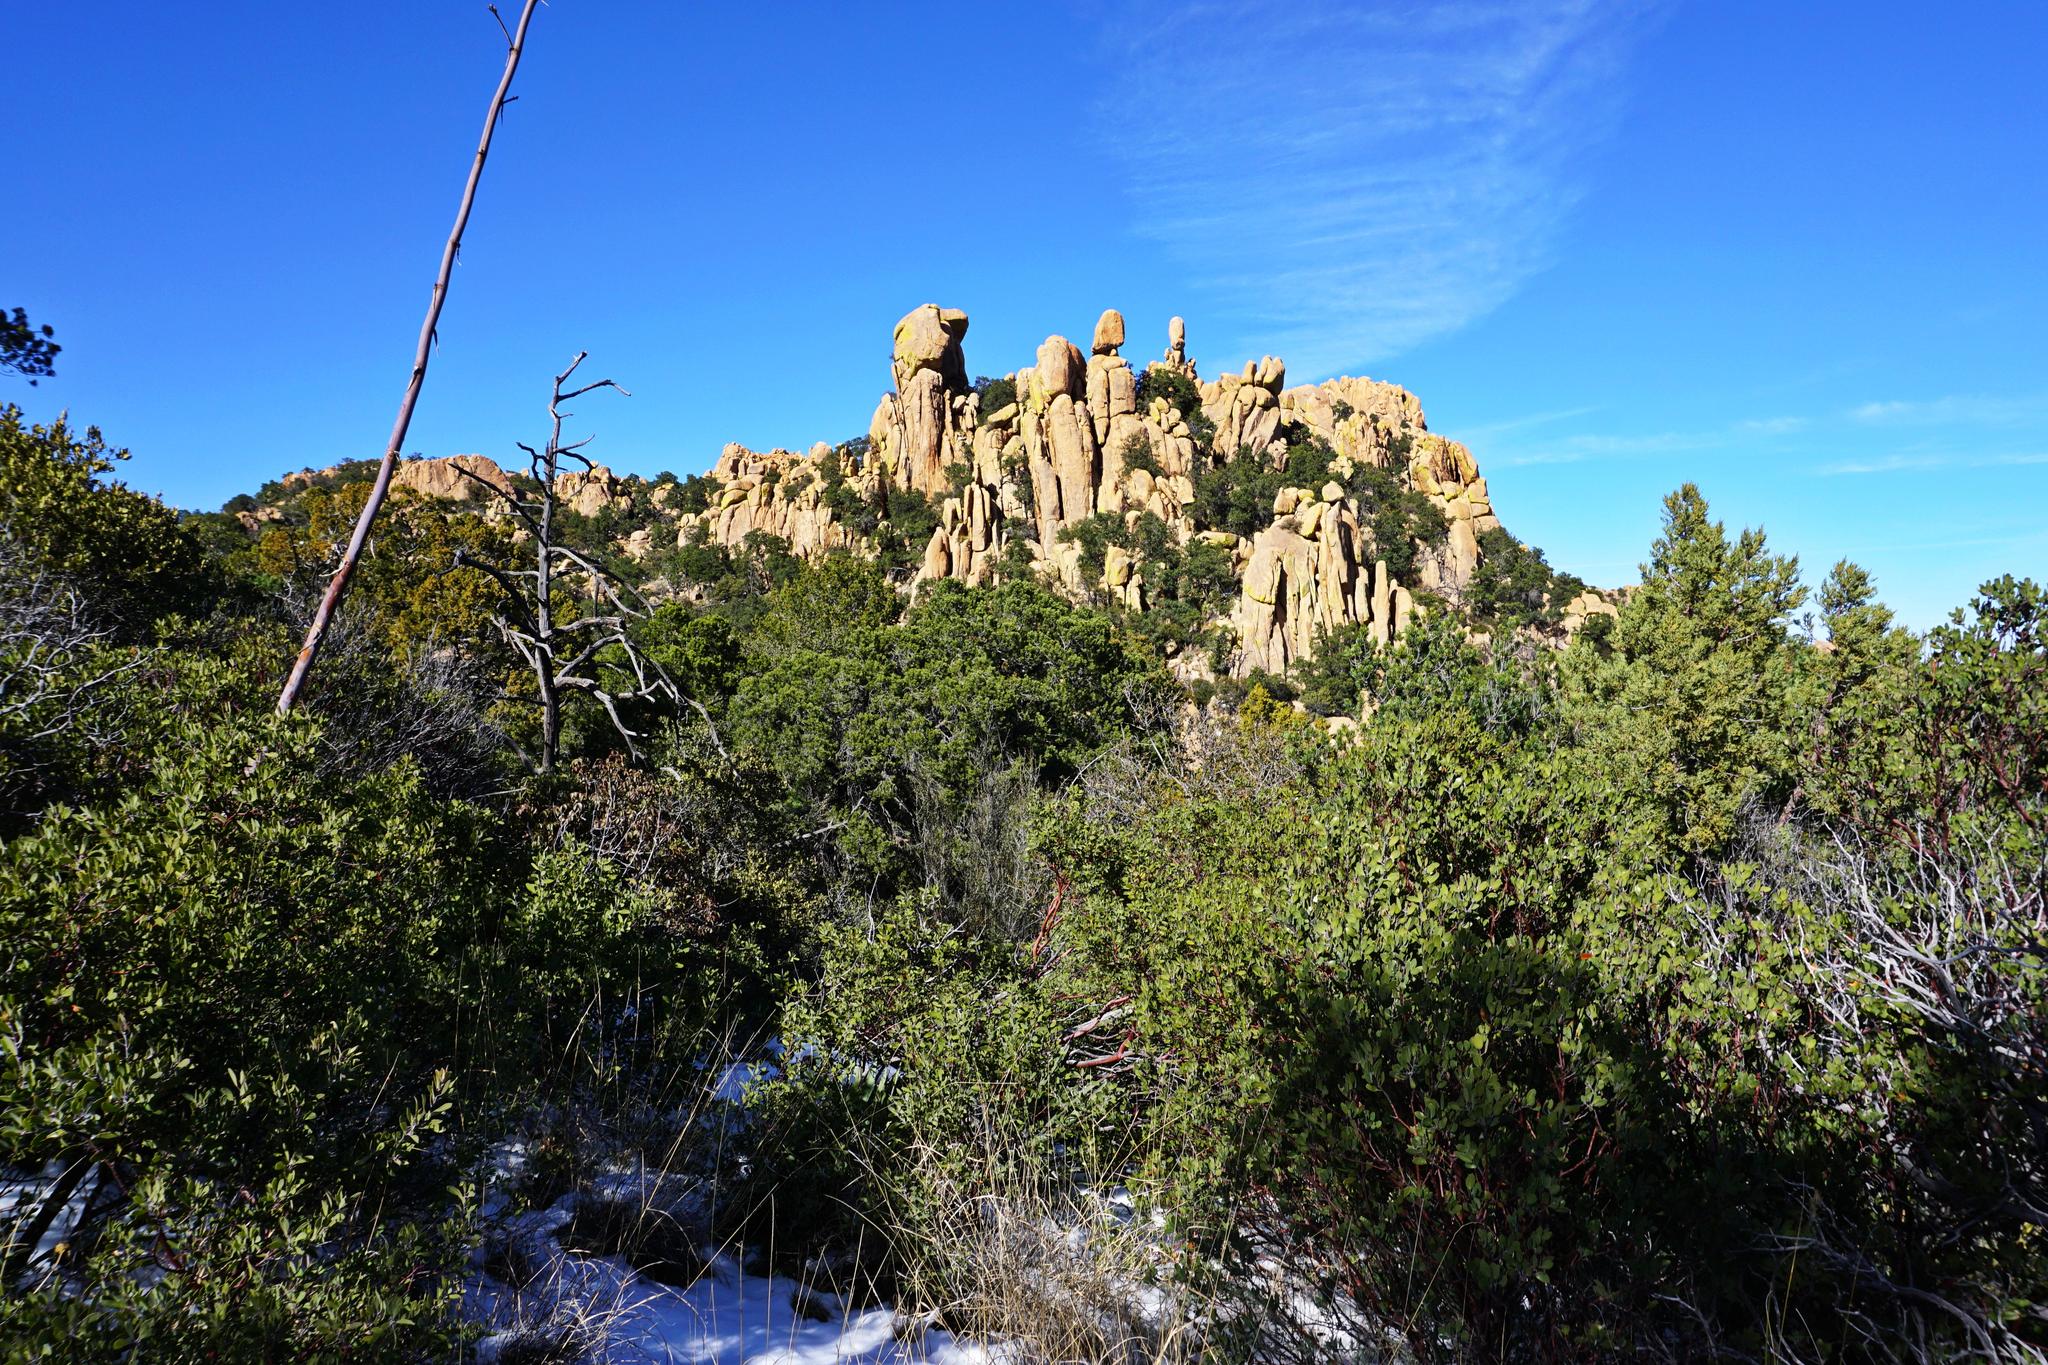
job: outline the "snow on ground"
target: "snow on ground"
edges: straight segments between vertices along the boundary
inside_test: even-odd
[[[0,1242],[10,1243],[17,1236],[25,1237],[30,1224],[67,1173],[66,1164],[54,1160],[32,1176],[9,1172],[0,1176]],[[94,1185],[91,1179],[80,1181],[63,1207],[54,1214],[48,1228],[42,1233],[27,1263],[29,1278],[45,1273],[58,1248],[72,1239]]]
[[[847,1312],[830,1295],[815,1295],[793,1278],[745,1273],[729,1255],[717,1255],[687,1288],[655,1283],[636,1273],[620,1256],[587,1256],[562,1248],[559,1237],[574,1216],[578,1197],[571,1195],[546,1210],[516,1217],[506,1231],[510,1255],[531,1274],[523,1292],[479,1269],[465,1287],[464,1315],[494,1331],[480,1346],[479,1361],[497,1362],[516,1339],[514,1327],[579,1321],[588,1327],[589,1360],[607,1365],[990,1365],[999,1355],[904,1319],[886,1305]]]

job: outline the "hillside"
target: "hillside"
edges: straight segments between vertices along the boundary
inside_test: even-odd
[[[1454,611],[1482,630],[1505,626],[1559,644],[1590,614],[1613,614],[1612,601],[1549,566],[1506,531],[1470,449],[1429,430],[1419,399],[1394,384],[1356,377],[1288,387],[1284,360],[1270,356],[1205,381],[1187,349],[1184,322],[1173,318],[1163,355],[1138,371],[1125,356],[1125,320],[1113,309],[1096,322],[1088,356],[1064,336],[1048,336],[1034,362],[996,378],[967,379],[967,314],[927,303],[893,328],[892,389],[879,400],[865,437],[797,452],[728,445],[705,476],[620,477],[604,466],[564,475],[563,506],[598,525],[653,597],[704,591],[725,568],[702,554],[816,556],[842,550],[881,559],[909,586],[950,578],[975,586],[1024,577],[1117,610],[1157,643],[1183,681],[1284,674],[1312,656],[1322,638],[1354,628],[1385,646],[1421,611]],[[395,482],[425,498],[490,503],[488,487],[510,489],[512,476],[482,454],[407,461]],[[279,518],[295,491],[369,477],[368,464],[289,476],[234,509],[251,535]]]
[[[284,476],[208,515],[184,515],[111,479],[126,453],[0,406],[0,1339],[22,1359],[312,1360],[1050,1362],[1849,1360],[2041,1359],[2048,1264],[2048,595],[2005,576],[1924,637],[1899,627],[1855,564],[1835,565],[1807,611],[1800,565],[1680,485],[1627,593],[1593,594],[1508,535],[1471,453],[1428,429],[1411,394],[1363,379],[1288,389],[1279,361],[1205,382],[1180,343],[1138,375],[1108,315],[1087,361],[1059,337],[1006,377],[968,380],[959,315],[920,308],[898,329],[894,382],[864,437],[800,454],[728,449],[708,475],[619,476],[547,439],[523,468],[472,455],[404,462],[298,707],[277,693],[373,485],[367,461]]]

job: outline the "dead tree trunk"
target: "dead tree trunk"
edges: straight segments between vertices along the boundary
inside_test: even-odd
[[[277,702],[278,712],[287,713],[296,702],[366,544],[375,518],[387,495],[421,389],[452,274],[497,123],[510,98],[509,91],[521,57],[529,24],[540,0],[526,0],[515,32],[507,33],[507,57],[501,78],[492,98],[481,137],[451,232],[445,244],[431,300],[420,334],[410,378],[378,473],[342,558],[331,579]]]
[[[551,773],[558,763],[564,693],[579,693],[600,704],[629,752],[637,761],[640,735],[627,725],[618,704],[661,697],[678,702],[679,692],[660,667],[645,657],[627,632],[629,622],[645,614],[608,570],[557,539],[558,481],[565,458],[593,468],[581,449],[589,439],[563,445],[564,402],[604,387],[628,393],[609,378],[566,391],[562,388],[587,356],[580,352],[555,380],[549,407],[552,430],[543,449],[523,445],[535,491],[523,498],[517,488],[508,491],[457,464],[459,470],[506,504],[532,537],[534,554],[533,568],[515,571],[456,552],[455,565],[477,569],[493,579],[504,595],[503,609],[492,617],[495,628],[533,672],[541,715],[541,746],[533,766],[541,773]],[[589,611],[572,617],[557,607],[556,592],[565,570],[582,575],[589,585]],[[617,689],[605,683],[606,651],[631,681]]]

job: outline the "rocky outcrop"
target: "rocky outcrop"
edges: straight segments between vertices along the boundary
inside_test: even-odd
[[[560,504],[583,516],[596,517],[620,502],[625,498],[624,482],[603,465],[594,465],[588,470],[572,470],[558,475],[555,486]]]
[[[968,328],[967,314],[927,304],[906,315],[895,327],[892,354],[893,392],[882,397],[870,425],[871,452],[887,476],[900,485],[927,491],[946,485],[948,468],[960,462],[967,446],[958,437],[962,418],[972,406],[961,343]]]
[[[1237,546],[1242,588],[1227,621],[1238,640],[1244,667],[1278,673],[1311,654],[1320,634],[1348,624],[1363,624],[1382,645],[1395,637],[1415,611],[1409,589],[1395,582],[1384,559],[1376,559],[1355,507],[1335,483],[1322,490],[1283,489],[1275,504],[1280,514],[1272,525]]]
[[[805,454],[728,446],[710,475],[720,488],[709,511],[685,520],[679,532],[738,547],[755,530],[781,536],[800,555],[863,544],[860,534],[839,523],[823,495],[829,478],[844,478],[870,506],[880,485],[917,491],[933,501],[940,517],[915,570],[915,581],[949,578],[988,583],[1002,563],[1022,563],[1068,590],[1144,606],[1146,567],[1121,546],[1112,546],[1096,581],[1086,579],[1081,547],[1061,534],[1091,517],[1158,518],[1178,544],[1204,539],[1228,552],[1242,589],[1222,619],[1237,640],[1231,671],[1280,671],[1309,654],[1322,631],[1358,624],[1387,641],[1415,614],[1417,590],[1455,599],[1480,561],[1479,536],[1500,523],[1468,449],[1428,431],[1419,400],[1399,386],[1355,377],[1287,387],[1284,361],[1268,355],[1204,384],[1186,350],[1185,323],[1173,318],[1160,369],[1197,382],[1201,418],[1214,430],[1207,451],[1199,450],[1188,417],[1160,397],[1141,402],[1142,377],[1121,353],[1128,337],[1124,316],[1112,308],[1097,319],[1087,352],[1064,336],[1047,336],[1030,364],[1004,376],[1017,398],[986,412],[965,377],[966,314],[927,303],[904,317],[893,330],[890,391],[877,404],[864,457],[844,456],[821,444]],[[1369,533],[1370,512],[1354,505],[1340,484],[1281,491],[1272,524],[1248,539],[1197,525],[1196,482],[1210,461],[1240,452],[1281,465],[1288,438],[1323,441],[1341,478],[1359,463],[1378,467],[1432,499],[1450,526],[1443,547],[1421,556],[1415,582],[1395,583]]]
[[[1181,317],[1175,316],[1169,320],[1169,341],[1161,361],[1155,362],[1164,368],[1192,379],[1198,378],[1196,367],[1187,355],[1185,340],[1185,322]]]
[[[701,541],[741,550],[757,535],[777,537],[799,556],[873,549],[874,512],[894,489],[923,494],[937,518],[907,577],[911,584],[950,578],[980,585],[1025,568],[1069,593],[1145,610],[1166,586],[1146,581],[1159,565],[1135,549],[1138,535],[1115,533],[1097,560],[1070,531],[1093,518],[1114,519],[1127,530],[1224,557],[1238,590],[1213,623],[1229,635],[1227,670],[1282,672],[1312,654],[1324,632],[1356,625],[1382,643],[1396,637],[1430,597],[1456,602],[1481,560],[1483,535],[1501,525],[1471,451],[1428,430],[1419,400],[1398,385],[1350,377],[1288,387],[1285,362],[1268,355],[1201,382],[1181,318],[1172,319],[1164,357],[1146,368],[1176,378],[1149,384],[1122,354],[1129,333],[1122,313],[1106,309],[1094,323],[1086,350],[1060,334],[1046,337],[1028,364],[1002,377],[1015,401],[985,400],[966,378],[967,314],[927,303],[905,315],[893,329],[889,388],[876,407],[865,443],[760,452],[728,444],[707,476],[712,490],[704,510],[686,513],[676,484],[648,486],[599,466],[564,473],[557,484],[563,507],[593,518],[622,505],[643,509],[615,543],[636,560]],[[1290,443],[1326,445],[1331,479],[1318,487],[1281,487],[1257,532],[1245,537],[1200,521],[1196,485],[1218,462],[1234,458],[1286,469]],[[1406,555],[1374,542],[1375,509],[1355,501],[1388,484],[1425,495],[1447,523],[1443,541]],[[512,487],[509,476],[485,456],[406,461],[396,483],[424,496],[469,501]],[[1564,608],[1565,631],[1615,609],[1608,598],[1588,591]],[[1194,677],[1209,668],[1206,648],[1174,662]],[[1362,465],[1386,471],[1390,479],[1355,479]],[[1416,566],[1397,582],[1388,561]]]
[[[254,508],[238,511],[234,515],[243,532],[252,539],[260,537],[267,525],[284,520],[284,514],[279,507],[268,505],[260,505]]]
[[[720,487],[709,509],[697,516],[680,519],[677,542],[684,545],[699,528],[715,543],[738,548],[756,531],[787,540],[793,553],[809,557],[831,550],[865,548],[861,537],[837,521],[834,511],[825,501],[824,463],[834,455],[833,447],[819,442],[804,456],[781,449],[759,454],[737,444],[727,444],[709,475]],[[857,473],[853,481],[863,490],[863,501],[871,501],[875,477],[872,466],[864,476]]]
[[[1615,602],[1598,592],[1586,589],[1565,604],[1560,620],[1561,628],[1567,637],[1574,635],[1594,616],[1618,617],[1619,609]]]
[[[450,457],[408,460],[400,464],[393,477],[393,485],[428,498],[457,501],[483,499],[495,504],[497,495],[512,492],[511,476],[494,461],[478,453]],[[560,507],[594,518],[627,498],[625,482],[604,465],[596,465],[587,470],[573,469],[559,475],[556,485]]]
[[[512,487],[509,476],[490,458],[479,453],[438,458],[408,460],[400,463],[393,476],[393,485],[429,498],[448,500],[494,499],[495,494],[509,493]]]
[[[967,380],[967,314],[928,303],[903,316],[893,330],[889,380],[863,441],[762,452],[727,444],[701,486],[618,476],[602,466],[563,472],[556,487],[563,507],[591,518],[627,511],[607,521],[617,549],[667,577],[666,550],[709,543],[744,552],[753,537],[773,537],[798,556],[876,552],[877,511],[911,491],[928,500],[936,525],[897,576],[908,587],[944,578],[979,584],[1027,572],[1070,594],[1144,611],[1187,580],[1161,577],[1171,565],[1228,566],[1236,587],[1219,608],[1209,595],[1211,634],[1170,663],[1187,678],[1207,676],[1213,660],[1228,673],[1283,672],[1312,655],[1325,632],[1353,626],[1389,642],[1423,611],[1458,603],[1501,523],[1471,450],[1428,429],[1420,401],[1398,385],[1352,376],[1289,386],[1284,361],[1267,355],[1202,382],[1180,318],[1171,319],[1164,355],[1139,372],[1123,354],[1130,337],[1125,316],[1111,308],[1095,319],[1086,347],[1052,334],[994,390]],[[484,516],[511,517],[493,493],[512,490],[512,476],[481,454],[402,462],[394,483],[422,497],[481,503]],[[1257,518],[1237,505],[1224,521],[1258,528],[1246,536],[1209,522],[1198,489],[1225,460],[1266,462],[1251,486],[1273,488],[1302,444],[1319,446],[1309,486],[1281,486]],[[1383,503],[1389,488],[1423,496],[1444,518],[1445,535],[1413,547],[1376,543],[1389,524]],[[1585,590],[1524,633],[1554,645],[1616,609],[1623,596]],[[284,477],[288,492],[328,485],[350,465]],[[261,505],[235,515],[252,538],[284,512]]]

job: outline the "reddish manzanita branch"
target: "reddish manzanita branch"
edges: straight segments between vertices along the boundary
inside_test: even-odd
[[[446,242],[428,310],[420,334],[410,378],[379,471],[344,554],[331,579],[276,705],[281,714],[289,711],[297,701],[349,581],[365,547],[373,522],[387,495],[422,386],[454,266],[498,121],[509,99],[509,91],[522,54],[528,27],[540,0],[526,0],[515,33],[509,34],[506,63],[488,110],[482,135],[452,230]]]
[[[1031,947],[1031,956],[1034,962],[1038,960],[1047,944],[1058,919],[1068,887],[1068,880],[1064,872],[1056,872],[1054,895],[1043,915],[1040,929]]]

